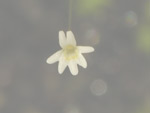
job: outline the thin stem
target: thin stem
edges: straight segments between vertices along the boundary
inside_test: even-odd
[[[71,30],[72,17],[72,10],[73,0],[69,0],[69,12],[68,25],[68,30]]]

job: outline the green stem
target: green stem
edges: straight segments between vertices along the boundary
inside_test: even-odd
[[[71,30],[72,17],[72,10],[73,0],[69,0],[69,12],[68,25],[68,30]]]

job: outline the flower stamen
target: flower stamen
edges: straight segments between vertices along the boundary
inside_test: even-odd
[[[68,45],[63,49],[64,53],[65,60],[69,61],[74,59],[78,58],[78,51],[76,47],[72,45]]]

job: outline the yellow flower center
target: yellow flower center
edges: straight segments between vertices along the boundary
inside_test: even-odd
[[[63,49],[65,60],[69,61],[73,59],[76,59],[78,56],[78,50],[75,46],[71,45],[68,45]]]

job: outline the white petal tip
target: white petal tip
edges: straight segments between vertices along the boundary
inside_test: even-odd
[[[53,61],[52,59],[48,58],[46,61],[47,64],[52,64],[58,61]]]
[[[46,61],[46,63],[51,64],[52,64],[50,60],[50,59],[49,57]]]
[[[89,52],[94,52],[96,50],[92,47],[90,47],[89,50]]]
[[[63,72],[57,72],[61,75]]]
[[[95,49],[93,47],[89,46],[78,46],[78,50],[79,49],[81,53],[90,53],[95,51]]]
[[[59,44],[62,49],[66,44],[66,37],[64,31],[59,31]]]
[[[85,68],[87,68],[87,66],[82,67]]]
[[[58,73],[61,74],[64,72],[60,71],[59,67],[58,69]]]
[[[72,72],[70,73],[74,76],[78,75],[78,70],[79,69],[75,70]]]
[[[62,50],[58,51],[49,57],[46,61],[48,64],[52,64],[58,61],[60,57],[62,51],[60,51]]]
[[[61,30],[59,32],[60,34],[65,32]]]
[[[92,46],[92,51],[90,52],[94,52],[95,50]]]
[[[74,73],[74,75],[72,72],[73,77],[74,76],[78,75],[78,73]]]
[[[72,33],[72,31],[70,30],[68,30],[67,33]]]
[[[63,74],[63,73],[65,69],[66,68],[62,69],[58,69],[58,72],[60,75]]]
[[[72,75],[75,76],[78,74],[78,67],[76,62],[74,61],[70,61],[69,65],[68,66]]]
[[[68,31],[66,32],[67,36],[67,43],[73,45],[77,46],[76,45],[76,42],[75,37],[72,31]]]

